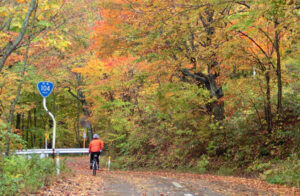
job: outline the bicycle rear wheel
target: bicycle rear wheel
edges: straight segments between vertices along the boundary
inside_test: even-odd
[[[93,171],[93,176],[96,176],[97,165],[96,160],[93,160],[93,167],[92,165]]]

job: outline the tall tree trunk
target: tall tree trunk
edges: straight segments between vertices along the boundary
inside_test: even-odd
[[[77,95],[74,94],[71,90],[71,88],[69,88],[68,91],[71,95],[81,102],[82,106],[82,109],[84,114],[87,118],[91,116],[91,114],[88,108],[88,106],[87,102],[83,93],[79,88],[77,91]],[[88,123],[87,130],[88,140],[91,141],[92,139],[93,132],[92,125],[91,123]],[[75,73],[78,87],[82,85],[82,81],[81,74]]]
[[[190,72],[190,70],[186,69],[180,70],[184,76],[189,76],[197,80],[199,85],[202,84],[204,85],[206,89],[210,91],[210,97],[216,97],[217,101],[206,105],[207,109],[210,114],[214,115],[216,121],[220,121],[225,118],[224,111],[224,103],[221,98],[225,95],[222,89],[222,86],[218,86],[216,80],[219,74],[216,68],[219,64],[217,60],[216,53],[212,52],[209,59],[211,59],[207,63],[207,67],[208,75],[201,72],[195,73]],[[207,48],[214,47],[212,44],[212,37],[215,33],[215,27],[213,26],[214,22],[214,11],[210,8],[206,8],[204,13],[199,13],[199,18],[204,28],[206,35],[206,42],[203,47]],[[196,58],[192,57],[191,56],[190,60],[193,65],[193,70],[196,68],[197,62]],[[193,51],[194,49],[194,37],[192,33],[189,42]],[[176,56],[174,60],[177,60]]]
[[[272,119],[271,102],[271,98],[270,81],[270,69],[268,69],[265,74],[267,88],[266,89],[266,99],[267,99],[265,107],[265,119],[267,123],[267,129],[268,133],[271,133],[272,131]]]
[[[277,67],[276,71],[277,75],[277,86],[278,90],[277,97],[277,113],[280,121],[281,117],[282,109],[282,85],[281,68],[281,64],[280,47],[280,33],[278,29],[277,29],[279,24],[278,19],[275,19],[274,23],[275,35],[274,47],[276,52],[276,56],[277,64],[276,62]]]
[[[82,104],[83,111],[85,116],[90,117],[91,115],[91,114],[88,108],[88,105],[84,96],[83,92],[80,90],[77,91],[77,92]],[[93,140],[92,139],[93,132],[92,127],[93,126],[89,123],[87,128],[87,132],[89,141]]]
[[[224,111],[224,103],[221,99],[224,95],[224,93],[222,89],[222,86],[218,86],[216,80],[219,75],[218,69],[216,69],[219,65],[218,61],[217,60],[217,56],[215,52],[212,52],[211,56],[210,57],[210,62],[208,62],[207,71],[208,71],[208,75],[206,76],[206,80],[205,84],[206,88],[210,91],[210,96],[212,97],[216,97],[217,99],[218,100],[208,106],[212,108],[210,108],[212,113],[217,121],[223,120],[225,118]],[[206,17],[204,18],[200,13],[199,17],[201,21],[207,35],[206,39],[206,47],[214,47],[212,43],[212,37],[215,33],[214,20],[214,10],[208,7],[205,10]],[[203,72],[200,75],[204,76]]]
[[[91,115],[90,111],[89,111],[87,102],[83,93],[81,89],[78,89],[77,92],[77,94],[82,104],[83,111],[85,116],[90,117]],[[93,131],[91,123],[88,123],[87,132],[89,141],[93,140],[92,139]],[[76,73],[78,74],[76,74],[77,83],[78,87],[82,85],[82,81],[81,74]]]
[[[77,100],[77,108],[76,123],[76,133],[78,145],[79,148],[81,148],[80,133],[80,102],[81,101]]]
[[[34,147],[34,132],[32,130],[32,119],[31,110],[29,110],[28,113],[28,118],[27,129],[30,134],[31,147]],[[29,144],[29,141],[28,142]]]
[[[31,135],[30,130],[30,120],[31,116],[30,109],[27,113],[27,121],[26,128],[28,135],[32,136]],[[32,138],[30,137],[30,139],[28,137],[28,146],[31,147],[32,147],[32,141],[30,144],[29,140],[31,141]]]
[[[36,14],[37,5],[36,4],[36,0],[32,0],[30,9],[34,10],[33,9],[35,8],[34,16],[32,20],[32,25],[30,30],[29,31],[28,41],[27,44],[26,48],[24,61],[22,70],[21,75],[21,79],[19,83],[17,91],[16,96],[12,102],[11,104],[8,121],[8,132],[6,140],[6,150],[5,154],[8,155],[9,155],[10,147],[10,136],[12,125],[12,123],[14,115],[15,107],[19,99],[24,81],[26,68],[27,64],[27,61],[29,57],[29,54],[31,34],[33,27],[34,22]],[[27,23],[29,22],[30,14],[31,16],[32,10],[29,14],[29,10],[27,14],[28,15],[28,19]],[[0,73],[1,71],[1,63],[0,65]],[[3,61],[2,67],[3,65],[5,61]],[[26,28],[27,26],[29,24],[26,24]],[[22,132],[24,130],[23,128]],[[24,119],[23,122],[24,124]]]
[[[36,130],[37,128],[37,119],[36,108],[34,108],[33,111],[34,116],[33,119],[33,125]],[[42,144],[43,136],[41,136],[42,138],[41,139],[37,136],[38,137],[37,140],[40,141],[39,144],[39,148],[42,148]]]
[[[21,125],[22,133],[23,131],[25,135],[24,136],[25,141],[27,142],[28,140],[28,133],[26,128],[24,127],[26,127],[25,120],[25,115],[23,112],[21,116],[22,126]]]
[[[16,129],[20,129],[21,127],[20,128],[21,118],[21,114],[17,113],[16,120]]]

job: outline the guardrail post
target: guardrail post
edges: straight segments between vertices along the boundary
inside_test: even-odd
[[[56,163],[57,175],[61,174],[60,173],[60,162],[59,157],[59,153],[58,151],[56,158]]]
[[[110,171],[110,167],[111,161],[110,159],[112,158],[109,156],[108,163],[108,171]]]

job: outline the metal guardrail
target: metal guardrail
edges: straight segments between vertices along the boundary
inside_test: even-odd
[[[25,150],[16,150],[14,154],[18,155],[22,155],[39,154],[52,154],[53,152],[53,150],[51,149],[29,149]],[[89,149],[87,148],[59,148],[55,149],[55,154],[68,154],[85,153],[89,153]]]
[[[19,150],[15,151],[14,155],[24,155],[29,158],[31,158],[31,155],[34,154],[39,154],[41,159],[42,158],[48,157],[48,154],[53,154],[53,149],[28,149],[26,150]],[[90,149],[86,148],[59,148],[55,149],[55,155],[63,154],[67,154],[84,153],[88,153]],[[61,174],[60,173],[60,163],[59,156],[57,156],[56,159],[56,165],[57,175]]]

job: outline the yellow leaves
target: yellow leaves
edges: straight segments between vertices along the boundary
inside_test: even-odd
[[[22,4],[25,3],[29,2],[31,0],[16,0],[17,2]]]
[[[7,17],[9,13],[6,7],[0,7],[0,17],[4,17],[3,18]]]
[[[141,95],[145,96],[148,95],[152,95],[154,91],[155,93],[159,87],[159,84],[158,83],[154,83],[148,86],[147,87],[146,89],[145,87],[141,93]]]
[[[60,51],[65,52],[72,44],[67,38],[67,37],[61,34],[57,31],[47,32],[47,37],[44,39],[40,41],[43,42],[46,47],[50,47],[58,49]]]
[[[9,41],[10,35],[8,35],[8,34],[1,31],[0,34],[0,47],[4,47],[7,43],[8,39]]]
[[[85,67],[81,67],[73,68],[72,71],[76,73],[80,73],[89,77],[97,77],[104,73],[105,73],[104,68],[104,64],[100,60],[96,58],[93,58],[89,60]]]

